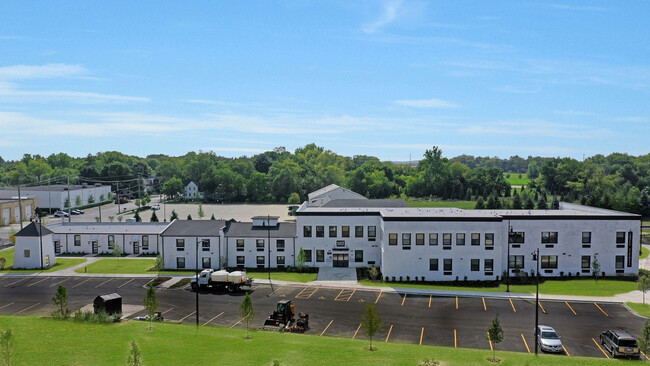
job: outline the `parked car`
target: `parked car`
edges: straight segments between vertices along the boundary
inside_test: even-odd
[[[154,204],[151,206],[151,210],[159,210],[160,208],[159,204]]]
[[[541,350],[545,352],[550,352],[559,353],[564,351],[561,341],[561,337],[557,333],[552,327],[544,325],[538,325],[536,335],[537,342]]]
[[[59,217],[69,217],[69,214],[67,212],[58,210],[53,215],[53,216],[58,218]]]
[[[71,211],[71,214],[74,215],[79,215],[84,213],[84,211],[83,210],[75,209]]]
[[[635,358],[640,358],[640,351],[636,339],[626,331],[622,330],[608,330],[600,334],[600,341],[604,348],[608,350],[613,357],[621,356]]]

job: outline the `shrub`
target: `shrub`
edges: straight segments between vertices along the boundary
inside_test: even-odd
[[[84,311],[78,310],[74,316],[74,321],[80,323],[108,324],[117,321],[121,318],[122,314],[120,313],[109,316],[106,312],[101,311],[96,314],[91,311]]]

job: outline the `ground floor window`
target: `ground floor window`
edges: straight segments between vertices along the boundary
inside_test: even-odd
[[[493,267],[494,261],[493,259],[485,259],[484,262],[484,270],[487,271],[493,271]]]
[[[256,262],[258,266],[260,265],[264,265],[265,263],[265,257],[263,256],[257,256],[256,258]]]
[[[624,268],[624,264],[625,256],[616,256],[615,260],[616,260],[615,264],[615,268],[618,269],[622,269]]]
[[[438,271],[438,259],[436,258],[430,258],[429,266],[429,270],[432,271]]]
[[[556,269],[558,268],[557,255],[552,255],[550,256],[541,256],[541,268],[546,269]]]
[[[306,249],[308,250],[304,250],[305,256],[305,262],[312,262],[312,250]]]
[[[584,269],[590,269],[591,267],[591,257],[587,255],[588,256],[582,256],[581,259],[581,268]]]
[[[524,256],[522,255],[511,255],[509,258],[508,263],[508,267],[511,268],[519,269],[524,268]]]
[[[355,262],[360,263],[358,262],[363,262],[363,250],[355,250]]]
[[[471,259],[471,271],[479,271],[480,269],[480,259]]]
[[[25,258],[29,258],[31,253],[30,254],[30,250],[24,250],[24,256]]]
[[[177,257],[176,260],[176,267],[179,269],[184,269],[185,267],[185,257]]]
[[[202,257],[202,268],[206,269],[207,268],[211,268],[211,258],[209,257]]]
[[[324,250],[316,250],[316,261],[319,262],[324,262]]]
[[[239,266],[244,266],[245,264],[245,256],[237,256],[236,259],[236,264]]]
[[[276,261],[277,265],[285,265],[285,256],[277,256]]]
[[[452,259],[444,259],[443,262],[443,270],[446,271],[452,271],[452,266],[453,262]]]
[[[56,240],[58,241],[54,241],[55,254],[60,254],[61,252],[61,245],[60,241]]]
[[[142,238],[142,250],[149,250],[149,236],[147,235],[143,235]]]
[[[108,235],[108,248],[109,250],[113,250],[114,249],[115,241],[115,236],[113,235]]]

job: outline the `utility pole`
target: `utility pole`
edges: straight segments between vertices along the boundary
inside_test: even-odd
[[[70,178],[71,177],[67,176],[67,189],[68,207],[68,222],[71,222],[71,209],[70,190]]]
[[[536,279],[536,294],[535,309],[536,307],[535,316],[535,329],[534,333],[536,338],[535,341],[535,355],[538,356],[538,345],[537,336],[539,321],[539,279],[540,281],[539,272],[539,264],[540,260],[539,253],[539,248],[537,248],[535,252],[532,253],[534,261],[536,259],[536,271],[535,275]]]
[[[140,180],[142,179],[141,175],[138,175],[138,198],[140,202],[140,205],[143,206],[142,201],[141,195],[140,192]]]
[[[117,194],[118,211],[118,215],[119,215],[121,211],[120,200],[119,191],[120,193],[119,188],[119,180],[117,183],[117,189],[116,196]]]
[[[199,278],[198,257],[198,245],[199,241],[197,235],[196,240],[195,260],[196,274],[196,284],[198,285],[199,283]],[[197,286],[196,293],[196,324],[198,330],[199,322],[199,292],[200,286]]]
[[[20,224],[21,230],[23,229],[23,214],[21,197],[20,188],[20,184],[17,185],[18,193],[19,212],[19,218],[18,220]]]
[[[267,249],[268,257],[267,265],[268,271],[268,277],[270,283],[271,281],[271,276],[270,257],[270,248],[271,244],[270,239],[270,215],[267,214],[267,231],[268,251]]]

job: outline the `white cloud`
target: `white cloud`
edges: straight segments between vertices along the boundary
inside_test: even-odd
[[[398,16],[398,14],[402,5],[402,0],[389,0],[384,2],[382,8],[382,12],[376,20],[370,23],[367,23],[362,26],[362,30],[366,33],[370,34],[375,33],[379,31],[385,26],[393,22]]]
[[[70,77],[83,75],[87,73],[87,70],[83,67],[79,65],[57,64],[48,64],[44,65],[16,65],[0,67],[0,79],[11,80],[28,79],[47,78]]]
[[[648,122],[648,118],[639,116],[628,116],[626,117],[619,117],[614,119],[615,121],[622,122],[644,123]]]
[[[620,134],[611,130],[600,128],[593,128],[590,126],[574,125],[551,122],[540,120],[523,120],[521,121],[502,121],[479,124],[469,124],[458,129],[457,133],[468,135],[477,135],[524,136],[534,138],[546,137],[568,139],[596,139],[611,138]]]
[[[554,113],[560,115],[568,116],[572,117],[575,116],[593,117],[597,116],[597,114],[592,112],[583,111],[569,110],[557,110],[552,113]]]
[[[547,4],[547,6],[552,8],[564,10],[583,11],[594,11],[598,12],[607,11],[608,9],[603,7],[589,6],[578,6],[559,4]]]
[[[418,108],[459,108],[460,105],[447,101],[441,99],[431,98],[433,99],[417,100],[397,100],[392,103],[396,104],[409,107]]]

